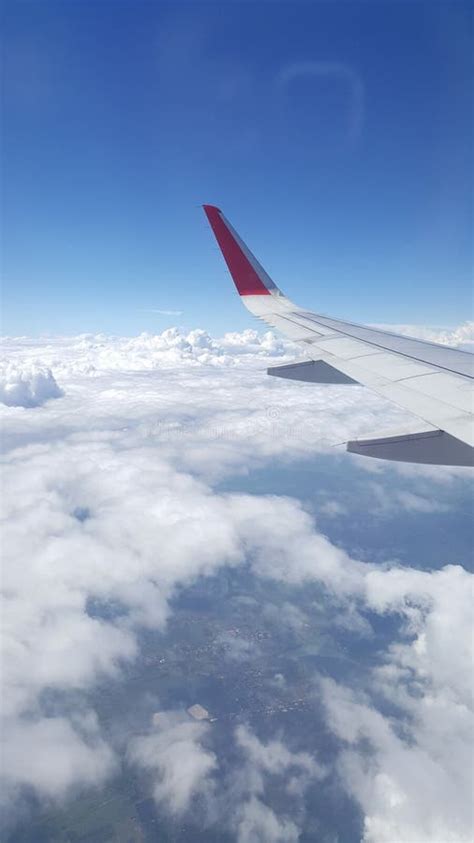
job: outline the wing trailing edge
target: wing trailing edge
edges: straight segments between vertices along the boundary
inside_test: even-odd
[[[310,383],[327,384],[356,384],[357,382],[323,360],[311,360],[301,362],[271,367],[267,369],[267,374],[273,376]]]
[[[474,463],[472,447],[441,430],[429,430],[415,433],[378,438],[365,439],[349,441],[346,446],[347,452],[388,460],[426,464],[473,467]]]

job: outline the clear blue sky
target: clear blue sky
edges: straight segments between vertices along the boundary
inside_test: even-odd
[[[221,332],[254,324],[237,300],[199,204],[218,203],[284,291],[302,305],[359,321],[410,322],[451,325],[471,316],[472,132],[471,2],[336,2],[116,2],[8,2],[4,3],[5,78],[3,92],[3,234],[4,332],[16,333],[103,331],[129,334],[178,324]],[[153,315],[152,309],[184,311],[182,317]]]

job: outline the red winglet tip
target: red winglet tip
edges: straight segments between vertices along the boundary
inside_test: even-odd
[[[230,230],[220,209],[212,205],[203,205],[203,209],[206,214],[219,246],[221,250],[238,292],[241,296],[252,295],[270,295],[269,290],[265,285],[258,273],[258,263],[256,268],[251,255],[243,244],[237,239],[237,235]]]

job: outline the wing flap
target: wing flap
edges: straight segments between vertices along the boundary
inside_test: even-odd
[[[347,445],[347,452],[388,460],[427,464],[465,466],[474,466],[473,449],[465,443],[441,430],[429,430],[404,435],[349,441]]]
[[[357,382],[323,360],[311,360],[298,363],[282,365],[268,368],[267,373],[268,375],[311,383],[328,384],[356,384]]]

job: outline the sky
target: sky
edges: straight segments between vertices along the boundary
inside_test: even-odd
[[[172,324],[219,333],[254,325],[238,302],[199,205],[218,204],[283,290],[300,305],[357,321],[453,326],[471,316],[472,133],[471,4],[460,2],[158,2],[8,2],[3,5],[4,77],[2,92],[3,132],[2,234],[3,332],[13,335],[91,331],[125,335],[160,331]]]

